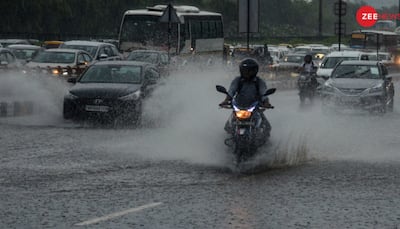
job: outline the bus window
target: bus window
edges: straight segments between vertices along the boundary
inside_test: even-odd
[[[397,47],[398,40],[398,36],[396,33],[387,31],[369,30],[361,30],[359,31],[354,31],[351,36],[350,47],[352,48],[370,50],[377,50],[389,52],[393,52]]]

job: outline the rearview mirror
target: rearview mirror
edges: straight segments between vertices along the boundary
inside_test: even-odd
[[[329,78],[330,77],[325,75],[320,77],[324,79],[324,80],[328,80]]]
[[[264,96],[271,95],[271,94],[275,93],[276,89],[277,88],[271,88],[269,89],[268,89],[264,95]]]
[[[108,55],[103,53],[104,54],[100,54],[100,57],[99,55],[98,60],[101,60],[109,58],[108,57]]]
[[[72,83],[74,83],[74,85],[77,81],[78,80],[74,77],[70,77],[72,78],[68,78],[67,81],[67,82]]]
[[[228,94],[228,93],[225,87],[224,87],[220,85],[216,85],[216,90],[219,92],[226,94]]]

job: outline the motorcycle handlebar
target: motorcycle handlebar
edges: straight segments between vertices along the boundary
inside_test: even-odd
[[[232,105],[219,105],[219,108],[232,109]]]
[[[219,105],[219,108],[232,109],[232,105]],[[264,107],[260,106],[259,109],[262,110],[270,109],[274,109],[274,106]]]

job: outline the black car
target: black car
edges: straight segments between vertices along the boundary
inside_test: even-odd
[[[341,110],[344,108],[358,108],[370,111],[377,111],[383,113],[387,111],[393,111],[395,89],[391,78],[385,65],[378,61],[347,60],[339,63],[334,69],[329,78],[320,89],[323,111],[336,111]]]
[[[93,64],[77,79],[72,78],[67,81],[75,84],[64,97],[63,112],[64,119],[80,120],[85,119],[108,121],[121,121],[125,123],[139,124],[141,118],[142,108],[142,101],[153,89],[159,78],[159,74],[153,65],[148,63],[131,61],[101,61]]]

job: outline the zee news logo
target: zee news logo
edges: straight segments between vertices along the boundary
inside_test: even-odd
[[[368,5],[364,6],[363,6],[358,9],[356,15],[356,19],[359,25],[363,27],[370,27],[374,25],[379,19],[386,20],[396,20],[400,19],[400,13],[398,14],[391,14],[385,13],[381,14],[377,13],[377,12],[374,7]]]

